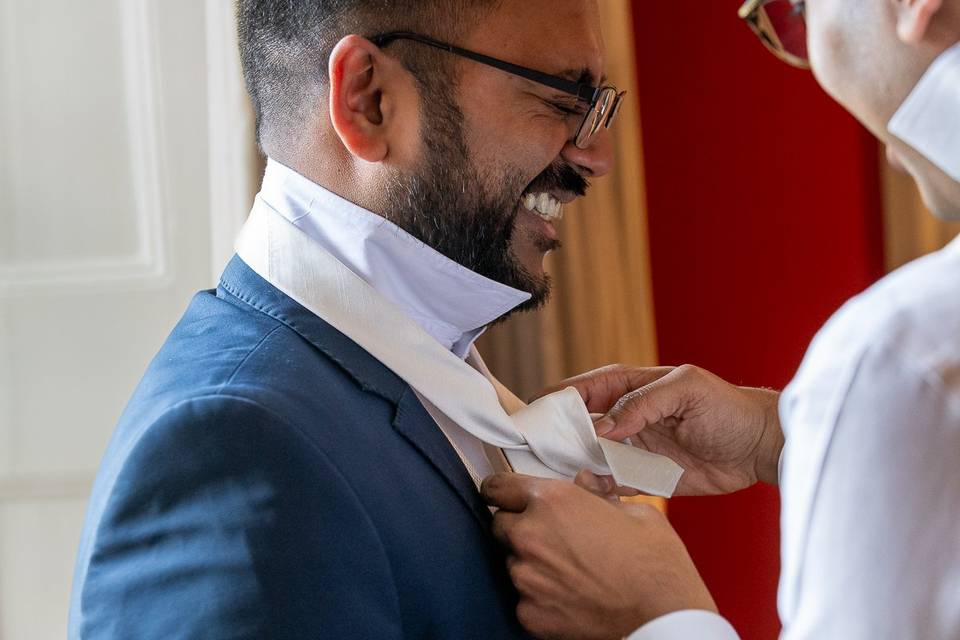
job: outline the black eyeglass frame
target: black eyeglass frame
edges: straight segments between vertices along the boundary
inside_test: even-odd
[[[549,74],[472,51],[413,32],[398,31],[381,34],[368,38],[372,43],[382,48],[397,40],[407,40],[417,42],[469,59],[576,97],[578,101],[584,102],[589,105],[574,137],[577,148],[586,148],[586,142],[592,138],[602,125],[606,128],[610,127],[618,111],[626,91],[619,91],[612,85],[597,87]],[[588,135],[581,137],[591,114],[595,114],[595,120],[590,126]],[[606,100],[600,112],[595,109],[605,95]]]

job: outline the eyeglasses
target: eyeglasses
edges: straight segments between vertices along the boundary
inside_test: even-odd
[[[371,42],[382,48],[397,40],[408,40],[423,44],[487,65],[576,97],[578,101],[589,105],[573,139],[577,148],[586,149],[594,137],[601,128],[607,129],[611,126],[620,107],[625,91],[619,92],[612,86],[594,87],[584,83],[580,83],[501,60],[410,32],[391,32],[372,37]]]
[[[804,69],[810,69],[807,48],[807,36],[805,12],[805,2],[793,0],[747,0],[739,9],[739,16],[744,19],[753,31],[774,55],[793,66]]]

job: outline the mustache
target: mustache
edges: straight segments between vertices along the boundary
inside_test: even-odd
[[[578,196],[584,196],[590,186],[590,182],[571,166],[567,164],[556,163],[546,169],[531,182],[525,192],[548,191],[558,190],[572,193]]]

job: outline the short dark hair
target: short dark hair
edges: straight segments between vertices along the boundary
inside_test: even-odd
[[[368,37],[384,32],[406,30],[455,41],[475,25],[480,12],[496,4],[496,0],[237,0],[237,13],[239,44],[244,76],[256,116],[257,139],[265,152],[270,153],[268,146],[292,141],[312,114],[327,83],[328,61],[333,48],[345,35],[356,34]],[[396,54],[424,87],[425,79],[441,68],[452,74],[453,57],[426,47],[417,48],[414,55],[408,45],[396,43]]]

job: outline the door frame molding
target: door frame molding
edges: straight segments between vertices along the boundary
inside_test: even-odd
[[[233,254],[236,236],[250,210],[253,196],[257,191],[262,166],[255,140],[254,117],[244,82],[240,65],[234,4],[233,0],[206,0],[209,156],[210,215],[211,227],[211,271],[212,283],[216,283],[226,263]]]

